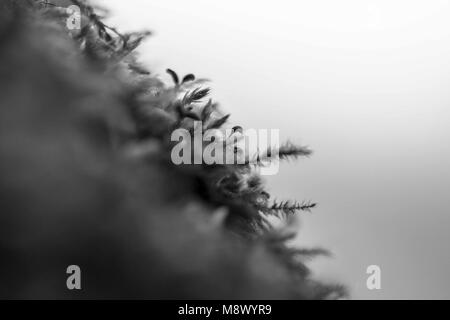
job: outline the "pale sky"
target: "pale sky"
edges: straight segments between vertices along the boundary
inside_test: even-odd
[[[349,286],[353,298],[426,298],[450,298],[450,195],[450,1],[374,0],[221,1],[195,0],[102,0],[111,10],[111,23],[123,31],[150,29],[156,33],[140,49],[142,60],[164,79],[169,80],[163,71],[169,67],[181,74],[193,72],[198,76],[212,79],[213,95],[232,116],[231,120],[248,128],[280,129],[281,137],[310,146],[315,152],[312,158],[282,165],[279,174],[268,179],[270,190],[280,199],[314,200],[320,205],[312,214],[303,215],[299,243],[306,245],[320,245],[334,252],[333,259],[322,259],[312,264],[318,277],[340,281]],[[369,291],[366,287],[366,267],[372,264],[381,266],[381,290]]]

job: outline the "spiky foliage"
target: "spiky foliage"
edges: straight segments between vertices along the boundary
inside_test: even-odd
[[[204,101],[210,93],[204,80],[189,74],[180,79],[174,70],[166,69],[175,83],[167,85],[151,74],[138,60],[134,50],[150,32],[123,34],[103,23],[96,10],[85,1],[53,0],[50,6],[39,1],[7,0],[0,3],[0,70],[3,93],[0,98],[0,190],[2,219],[0,225],[1,260],[0,297],[46,297],[207,298],[264,298],[309,299],[342,297],[346,291],[340,286],[322,284],[312,279],[305,262],[313,256],[327,254],[323,249],[296,249],[290,244],[296,232],[289,231],[289,222],[285,228],[274,227],[267,219],[271,214],[286,220],[296,211],[309,211],[315,204],[273,200],[265,189],[262,179],[255,170],[264,155],[242,165],[174,165],[169,157],[173,145],[169,136],[177,127],[192,130],[196,120],[203,120],[203,130],[223,127],[230,119],[211,99]],[[65,290],[64,270],[70,264],[79,264],[85,273],[82,293]],[[78,4],[82,12],[82,30],[67,31],[65,5]],[[280,160],[310,155],[309,149],[288,143],[278,149]],[[243,130],[238,126],[233,126],[233,132]]]

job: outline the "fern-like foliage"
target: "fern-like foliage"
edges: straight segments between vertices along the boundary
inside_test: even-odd
[[[267,218],[275,215],[281,219],[300,211],[310,211],[316,203],[273,200],[255,167],[275,155],[276,160],[293,159],[311,155],[311,149],[287,142],[275,150],[269,150],[242,165],[174,165],[169,158],[173,144],[169,137],[176,128],[193,129],[195,121],[203,121],[203,130],[223,128],[231,120],[210,97],[210,88],[203,86],[207,80],[190,73],[180,78],[173,69],[166,69],[173,82],[167,85],[140,63],[134,49],[152,33],[146,31],[124,34],[105,24],[97,9],[85,0],[55,0],[44,7],[41,1],[20,1],[6,0],[2,7],[4,24],[0,24],[0,58],[3,74],[11,76],[11,88],[41,88],[34,93],[34,101],[22,102],[22,113],[2,111],[0,119],[10,119],[11,128],[36,142],[26,156],[18,144],[12,145],[13,152],[21,161],[7,162],[13,170],[0,169],[6,181],[18,181],[13,172],[28,172],[28,167],[37,171],[36,177],[45,176],[37,163],[47,140],[55,156],[51,163],[61,166],[60,179],[48,174],[43,187],[22,191],[6,183],[3,190],[44,206],[51,222],[68,235],[58,246],[45,242],[46,238],[35,235],[46,262],[53,268],[52,261],[79,259],[88,266],[86,272],[93,272],[93,297],[134,296],[156,298],[281,298],[298,299],[339,298],[346,295],[344,287],[324,284],[313,279],[304,261],[314,256],[326,254],[322,249],[297,249],[290,242],[295,234],[286,235],[285,229],[277,229]],[[15,203],[3,209],[7,222],[21,231],[20,221],[28,221],[28,209]],[[80,7],[82,15],[82,29],[68,32],[65,26],[67,15],[65,8],[70,3]],[[15,59],[23,59],[22,64],[32,66],[36,63],[35,56],[46,62],[25,72],[31,84],[24,85],[14,76]],[[106,260],[116,267],[109,271],[121,283],[112,288],[96,272]],[[23,113],[36,118],[36,128],[44,128],[52,134],[37,134],[32,126],[24,125]],[[104,253],[98,258],[92,248],[91,241],[97,241]],[[58,200],[42,199],[44,192],[57,193],[61,195]],[[24,283],[17,282],[14,293],[28,289]],[[30,54],[18,57],[11,55],[12,50],[22,50]],[[1,147],[0,156],[10,155],[11,151]],[[38,79],[33,72],[40,69],[44,79]],[[38,39],[42,43],[30,45],[28,39]],[[235,124],[232,131],[241,132],[243,128]],[[60,291],[47,288],[47,292],[58,295]],[[62,90],[49,90],[48,83]],[[62,46],[65,53],[60,55],[58,45]],[[76,203],[65,196],[69,194],[76,199]],[[61,216],[74,223],[67,225]],[[40,280],[42,275],[30,274]],[[12,219],[13,208],[17,221]],[[14,268],[13,264],[2,269]]]

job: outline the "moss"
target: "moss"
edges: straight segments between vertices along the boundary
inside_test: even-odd
[[[273,203],[255,169],[260,164],[177,166],[170,161],[170,133],[177,128],[192,129],[192,121],[197,115],[207,124],[222,128],[228,120],[215,103],[204,101],[209,92],[193,74],[180,77],[170,69],[174,84],[164,84],[140,63],[134,51],[149,32],[122,34],[104,24],[89,5],[80,1],[71,1],[82,8],[83,21],[81,30],[69,32],[65,26],[66,15],[60,0],[46,7],[38,1],[1,1],[0,48],[0,177],[0,239],[2,258],[0,265],[0,298],[238,298],[307,299],[342,297],[346,291],[340,286],[324,284],[312,279],[305,262],[311,255],[324,254],[322,250],[295,249],[287,243],[296,235],[289,231],[287,217],[295,211],[312,208],[313,204],[290,202]],[[82,271],[82,291],[68,291],[65,285],[66,266],[78,264]],[[279,150],[287,157],[308,155],[310,150],[288,144]],[[267,221],[270,215],[286,221],[286,228],[276,228]]]

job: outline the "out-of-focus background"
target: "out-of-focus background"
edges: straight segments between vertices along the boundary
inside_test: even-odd
[[[315,151],[313,158],[289,164],[283,164],[278,175],[268,178],[271,191],[281,199],[293,198],[318,201],[319,206],[313,213],[304,215],[299,240],[303,245],[320,245],[334,252],[333,259],[322,259],[312,263],[313,269],[320,278],[338,280],[348,285],[354,298],[380,299],[450,298],[450,62],[450,0],[400,0],[230,1],[184,0],[98,0],[111,10],[110,23],[125,31],[149,29],[155,33],[140,49],[142,60],[164,79],[169,80],[164,71],[168,66],[181,74],[193,72],[199,77],[212,78],[213,95],[232,116],[232,120],[248,128],[279,128],[283,138],[311,146]],[[372,264],[380,265],[382,271],[381,290],[367,290],[366,285],[366,267]]]

